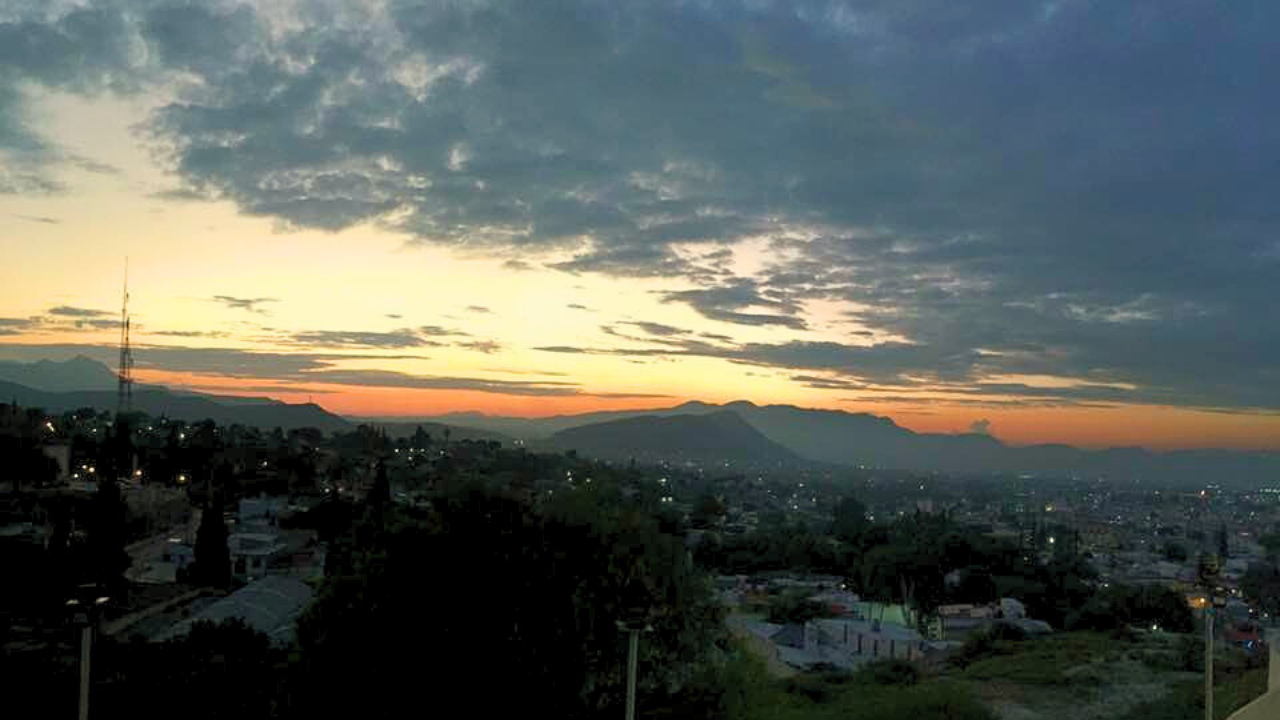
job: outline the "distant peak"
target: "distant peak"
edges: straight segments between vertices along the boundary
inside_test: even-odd
[[[676,406],[676,409],[705,408],[716,407],[713,404],[698,400],[691,400]]]
[[[724,407],[729,408],[744,407],[755,408],[759,407],[756,404],[748,400],[737,400],[725,404]]]

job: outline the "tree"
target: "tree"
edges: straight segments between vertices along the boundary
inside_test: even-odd
[[[367,499],[368,504],[372,506],[383,507],[391,503],[391,490],[385,462],[381,460],[376,463],[375,475],[375,479]]]
[[[192,572],[192,579],[196,584],[224,588],[230,584],[231,576],[231,561],[228,543],[228,534],[223,515],[221,493],[214,492],[206,503],[197,532],[195,548],[195,562]]]
[[[1114,585],[1098,592],[1068,617],[1065,625],[1068,630],[1113,630],[1132,625],[1155,625],[1167,631],[1182,633],[1191,632],[1194,626],[1193,616],[1182,595],[1176,591],[1165,587]]]
[[[125,548],[127,541],[127,508],[116,480],[110,476],[104,475],[100,479],[92,501],[88,536],[89,548],[89,564],[93,580],[110,588],[117,588],[123,581],[123,574],[131,564],[131,559]]]
[[[430,447],[432,441],[430,435],[419,424],[416,428],[412,438],[412,447],[421,451]]]
[[[614,624],[642,607],[654,629],[640,642],[640,695],[665,695],[685,684],[722,636],[722,620],[708,582],[688,562],[682,538],[662,533],[655,515],[646,508],[626,504],[600,474],[591,485],[538,508],[470,487],[440,499],[430,513],[414,518],[395,508],[374,543],[353,547],[349,566],[329,577],[299,625],[299,683],[291,695],[298,714],[352,712],[368,718],[391,714],[420,702],[422,677],[432,678],[434,704],[467,708],[479,717],[522,713],[532,706],[553,717],[581,717],[617,708],[625,693],[626,638]],[[442,582],[466,578],[445,591],[423,587],[426,568]],[[392,638],[413,655],[413,663],[384,650]],[[488,671],[495,657],[502,657],[501,693]],[[349,687],[377,686],[375,693],[351,693]]]
[[[1264,550],[1266,557],[1273,560],[1280,558],[1280,533],[1270,533],[1260,537],[1258,541]]]
[[[690,524],[696,529],[707,529],[719,526],[723,519],[727,509],[723,500],[710,493],[704,493],[699,496],[691,513]]]
[[[852,496],[842,497],[835,505],[832,532],[835,537],[843,542],[856,544],[860,541],[870,524],[867,518],[867,510],[865,505]]]
[[[1189,556],[1186,546],[1179,543],[1170,542],[1163,547],[1163,556],[1169,561],[1179,563],[1186,562]]]
[[[1266,613],[1274,617],[1280,615],[1280,568],[1273,562],[1250,564],[1241,580],[1240,587],[1246,597]]]
[[[182,716],[192,718],[265,718],[275,716],[272,710],[281,686],[284,652],[271,646],[267,636],[254,630],[237,618],[216,623],[206,621],[195,623],[187,635],[160,643],[137,640],[125,643],[107,641],[94,645],[102,660],[95,662],[95,675],[101,679],[93,691],[95,714],[101,717],[126,717],[142,720],[171,718],[175,708],[183,708]]]
[[[813,619],[829,617],[832,615],[830,609],[821,603],[809,600],[803,593],[784,595],[776,600],[770,607],[767,620],[772,623],[782,624],[805,623]]]

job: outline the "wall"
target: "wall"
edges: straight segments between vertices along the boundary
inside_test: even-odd
[[[1263,695],[1231,715],[1227,720],[1275,720],[1280,717],[1280,637],[1268,639],[1271,643],[1269,667],[1268,691]]]

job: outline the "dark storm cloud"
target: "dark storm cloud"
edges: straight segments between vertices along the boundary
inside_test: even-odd
[[[1052,374],[1100,386],[1134,385],[1130,397],[1183,405],[1280,408],[1280,254],[1274,232],[1280,212],[1270,190],[1280,184],[1280,103],[1270,79],[1280,7],[1272,3],[1005,1],[971,4],[932,0],[770,3],[463,3],[398,0],[372,6],[315,4],[275,27],[246,6],[122,1],[99,9],[26,16],[0,25],[0,150],[19,161],[0,163],[0,193],[56,190],[45,164],[60,152],[32,130],[17,80],[76,90],[124,88],[144,77],[185,78],[180,93],[153,116],[148,130],[186,190],[292,226],[333,230],[373,221],[416,238],[493,252],[515,270],[550,262],[561,271],[679,279],[685,289],[664,296],[714,321],[789,331],[812,328],[808,302],[840,303],[855,309],[854,321],[896,341],[863,347],[811,340],[679,350],[862,382],[980,383],[991,374]],[[727,260],[689,252],[731,246],[745,238],[773,238],[762,269],[738,278]]]

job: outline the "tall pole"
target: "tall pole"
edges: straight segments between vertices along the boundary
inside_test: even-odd
[[[1206,607],[1205,666],[1205,720],[1214,720],[1213,705],[1213,636],[1214,608],[1211,601]]]
[[[98,618],[109,598],[104,596],[100,596],[89,602],[97,587],[92,585],[81,585],[78,593],[79,597],[66,601],[66,608],[71,611],[73,623],[81,629],[80,650],[78,720],[89,720],[89,698],[91,687],[91,669],[92,641]]]
[[[633,627],[629,634],[629,644],[627,694],[626,720],[634,720],[635,716],[636,678],[637,673],[639,629]]]
[[[80,682],[78,720],[88,720],[90,683],[90,667],[92,632],[92,623],[87,623],[82,627],[81,638],[80,671]]]
[[[128,260],[126,256],[120,329],[120,354],[118,372],[117,416],[131,411],[132,371],[132,354],[130,344],[130,320],[128,314]]]

